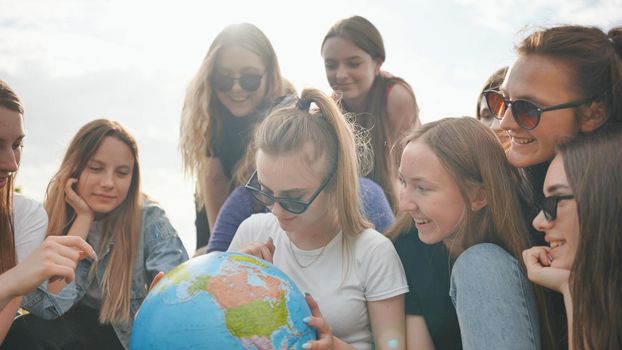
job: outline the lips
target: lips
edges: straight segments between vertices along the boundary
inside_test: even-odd
[[[111,200],[116,198],[117,197],[112,195],[98,194],[93,194],[93,196],[107,200]]]
[[[521,137],[511,136],[512,143],[520,145],[524,145],[529,144],[535,142],[535,138],[531,138]]]

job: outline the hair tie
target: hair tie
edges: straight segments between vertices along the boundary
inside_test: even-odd
[[[310,105],[312,101],[309,99],[299,99],[296,104],[296,107],[301,110],[307,112],[309,111]]]

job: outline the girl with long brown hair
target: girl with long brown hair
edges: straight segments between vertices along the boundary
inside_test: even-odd
[[[137,144],[133,137],[120,123],[105,119],[99,119],[88,123],[81,128],[72,140],[58,171],[49,183],[44,204],[49,216],[48,236],[77,236],[85,239],[96,249],[99,261],[83,260],[78,264],[75,281],[68,284],[61,280],[42,285],[37,291],[26,298],[24,304],[35,316],[23,321],[28,333],[36,340],[61,347],[91,348],[95,346],[110,349],[127,347],[134,317],[154,278],[160,272],[166,272],[189,258],[182,244],[161,207],[140,192],[140,173]],[[51,321],[44,321],[61,315],[64,317]]]
[[[402,267],[390,241],[380,233],[372,229],[360,210],[356,145],[353,132],[334,101],[317,89],[305,89],[295,107],[274,110],[259,126],[254,137],[256,171],[248,180],[246,187],[259,203],[269,208],[271,212],[253,215],[241,224],[229,248],[230,251],[241,251],[255,255],[273,263],[291,277],[302,290],[314,296],[308,298],[314,316],[304,322],[318,329],[319,340],[310,342],[303,348],[308,349],[372,349],[404,349],[404,332],[403,295],[407,289]]]
[[[33,290],[42,282],[51,278],[57,279],[61,278],[68,282],[73,280],[77,261],[87,255],[96,260],[95,252],[83,239],[76,237],[50,237],[44,241],[47,224],[47,216],[41,204],[24,196],[14,193],[14,179],[20,163],[24,137],[23,118],[24,109],[16,93],[4,82],[0,80],[0,344],[4,343],[5,337],[14,320],[17,309],[22,301],[22,297]]]
[[[534,282],[562,293],[566,308],[569,349],[622,349],[622,274],[620,270],[622,263],[622,182],[622,128],[618,125],[591,134],[581,135],[569,142],[559,146],[557,154],[548,169],[543,188],[545,197],[540,205],[541,211],[533,221],[533,226],[544,234],[545,241],[549,243],[550,247],[535,247],[525,251],[523,255],[529,278]]]
[[[321,54],[324,60],[327,79],[334,92],[334,97],[338,100],[343,111],[353,116],[355,125],[368,131],[373,155],[373,165],[368,173],[362,174],[376,182],[383,188],[393,210],[397,211],[397,179],[396,172],[401,152],[398,141],[413,125],[419,124],[419,110],[413,90],[407,82],[386,72],[380,71],[386,57],[382,36],[376,27],[364,17],[354,16],[341,20],[332,26],[324,37],[321,47]]]
[[[406,136],[399,172],[401,182],[400,205],[403,214],[389,234],[396,238],[395,244],[406,270],[410,290],[406,300],[408,349],[540,349],[540,323],[536,304],[541,301],[526,278],[523,267],[518,260],[523,249],[530,245],[521,209],[519,193],[516,185],[517,171],[508,164],[503,148],[491,130],[472,117],[444,119],[423,125]]]

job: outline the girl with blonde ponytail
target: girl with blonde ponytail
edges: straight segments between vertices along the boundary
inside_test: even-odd
[[[48,236],[78,236],[90,243],[97,252],[99,260],[84,259],[77,265],[75,281],[68,284],[63,281],[51,281],[40,286],[37,291],[25,298],[24,305],[33,315],[24,322],[22,332],[31,334],[30,339],[41,339],[47,344],[54,344],[60,348],[93,348],[120,349],[127,348],[134,317],[156,275],[169,270],[188,259],[187,254],[175,230],[170,224],[163,210],[140,192],[140,176],[137,145],[134,139],[120,123],[100,118],[83,126],[71,142],[59,170],[49,183],[44,205],[49,217]],[[45,321],[62,315],[63,317],[53,321]]]
[[[408,290],[402,266],[390,241],[380,233],[372,229],[361,213],[358,189],[358,165],[355,139],[352,131],[335,102],[318,90],[306,88],[296,106],[273,111],[258,127],[254,136],[255,170],[245,186],[259,203],[269,208],[271,212],[253,215],[241,224],[229,248],[230,251],[240,251],[257,256],[273,263],[291,277],[301,289],[315,297],[307,296],[313,315],[306,322],[318,330],[319,340],[307,343],[304,349],[372,349],[404,349],[404,327],[403,296]]]

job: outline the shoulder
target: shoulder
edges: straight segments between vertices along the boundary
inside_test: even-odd
[[[485,284],[489,282],[494,284],[496,280],[505,280],[508,275],[523,274],[521,266],[516,259],[500,246],[492,243],[480,243],[469,248],[458,256],[452,269],[451,275],[452,283],[459,283],[473,285]]]
[[[397,258],[397,254],[391,240],[374,229],[369,228],[363,231],[355,237],[351,244],[354,253],[358,262],[382,259],[388,258],[393,255]]]
[[[272,213],[258,213],[252,215],[243,221],[237,231],[236,236],[239,234],[246,235],[260,236],[267,235],[280,231],[280,227],[276,218]]]
[[[33,217],[42,217],[47,218],[46,212],[41,203],[33,199],[20,194],[15,193],[13,199],[13,204],[14,220],[29,220]]]
[[[396,117],[400,114],[407,112],[412,113],[417,110],[417,103],[413,92],[410,86],[402,80],[394,80],[393,83],[388,85],[387,98],[387,111],[390,117]]]
[[[149,237],[156,239],[167,239],[176,236],[176,232],[170,223],[165,211],[158,203],[148,198],[144,198],[142,204],[142,220],[141,224],[143,233]]]

